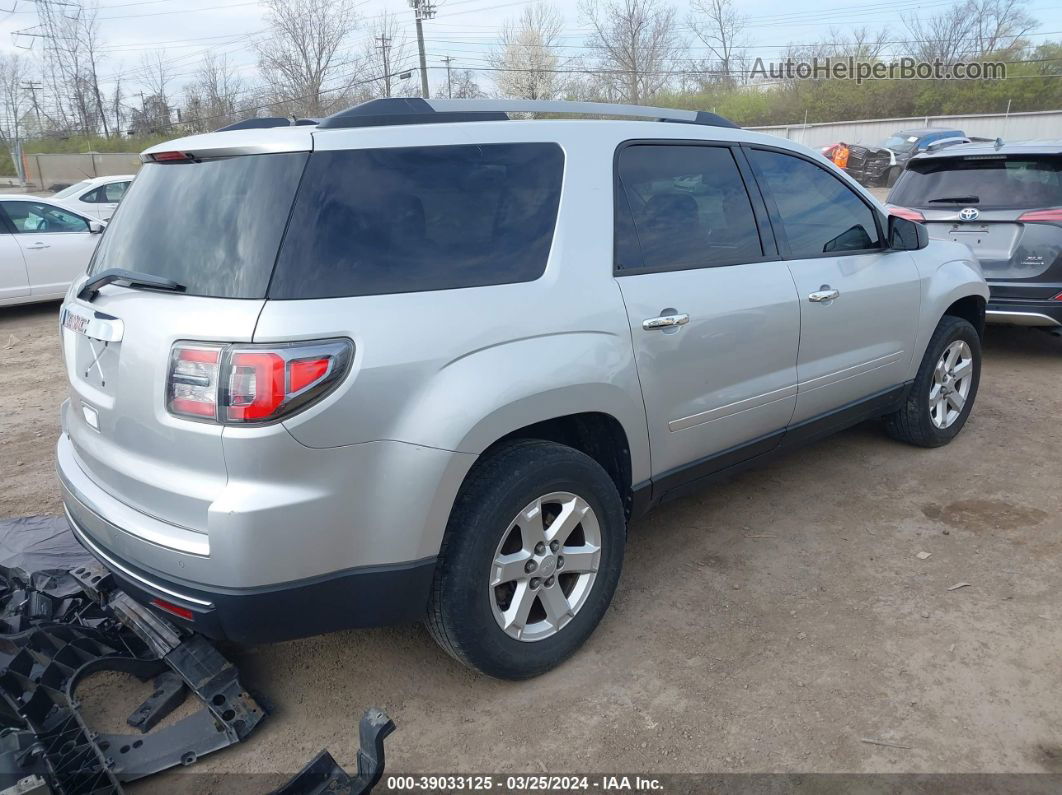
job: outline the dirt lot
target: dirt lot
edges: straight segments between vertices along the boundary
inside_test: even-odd
[[[584,650],[561,668],[532,682],[511,684],[488,680],[464,669],[439,651],[421,627],[352,632],[238,652],[244,677],[274,702],[276,712],[246,744],[196,764],[195,790],[222,789],[222,772],[292,773],[324,745],[351,768],[357,714],[370,704],[386,708],[400,727],[388,745],[390,772],[851,771],[973,772],[1062,771],[1062,534],[1062,430],[1062,339],[1015,329],[990,329],[980,398],[965,432],[945,449],[925,451],[894,443],[870,423],[700,494],[665,506],[632,528],[624,574],[612,610]],[[54,305],[0,311],[0,472],[0,517],[60,511],[51,456],[63,392]],[[161,790],[192,781],[172,774],[145,783],[143,789]],[[907,749],[868,744],[865,738],[895,743]]]

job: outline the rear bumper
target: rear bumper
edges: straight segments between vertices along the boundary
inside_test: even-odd
[[[93,512],[61,477],[66,513],[76,539],[110,571],[122,588],[150,607],[156,598],[188,611],[193,615],[190,620],[167,611],[160,611],[167,619],[210,637],[244,643],[272,642],[350,628],[406,623],[420,620],[425,613],[435,565],[435,558],[395,565],[364,567],[308,580],[288,582],[274,586],[243,589],[223,589],[216,586],[207,587],[147,571],[117,556],[90,535],[89,525],[108,525],[113,531],[124,532]]]
[[[327,489],[340,502],[333,512],[302,511],[303,522],[291,522],[290,513],[274,504],[278,489],[269,484],[253,492],[238,484],[245,508],[210,511],[212,520],[204,532],[180,528],[128,506],[97,484],[81,461],[69,437],[63,433],[57,446],[57,469],[67,516],[78,540],[110,570],[126,590],[147,603],[156,598],[192,612],[192,619],[183,621],[167,612],[166,617],[213,637],[247,643],[279,640],[343,629],[418,621],[426,610],[441,535],[452,500],[450,480],[460,483],[466,457],[397,443],[369,447],[352,446],[336,451],[309,451],[307,455],[347,455],[331,469],[349,479],[346,490]]]
[[[1010,325],[1032,327],[1062,327],[1062,302],[1018,301],[990,301],[986,309],[986,322],[990,324]]]

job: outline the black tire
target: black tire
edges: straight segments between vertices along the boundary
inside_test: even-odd
[[[947,444],[960,432],[967,420],[974,403],[979,385],[981,366],[981,341],[974,327],[967,320],[946,314],[940,321],[931,338],[913,384],[901,409],[886,417],[886,431],[895,439],[919,446],[931,448]],[[973,370],[969,392],[959,416],[946,428],[938,428],[932,420],[929,396],[934,383],[934,371],[938,361],[948,346],[959,340],[966,342],[971,349]]]
[[[441,546],[426,623],[437,643],[457,660],[488,675],[502,679],[525,679],[547,672],[575,652],[594,630],[610,604],[620,575],[626,536],[626,525],[622,503],[614,482],[597,462],[581,452],[559,444],[537,440],[519,440],[489,454],[472,468],[456,499]],[[493,612],[494,591],[488,586],[495,554],[513,519],[534,500],[555,492],[570,492],[586,501],[596,516],[602,542],[597,573],[583,602],[572,618],[551,636],[530,642],[516,639],[502,630]]]

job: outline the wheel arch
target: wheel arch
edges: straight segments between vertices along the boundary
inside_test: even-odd
[[[523,439],[538,439],[564,445],[580,451],[595,460],[609,475],[619,492],[627,519],[631,516],[633,501],[633,482],[630,444],[624,427],[613,415],[602,412],[592,411],[559,416],[533,423],[513,430],[498,439],[484,451],[483,456],[488,456],[495,450],[513,441]]]
[[[980,339],[984,339],[986,299],[979,295],[966,295],[956,300],[947,307],[943,314],[958,317],[968,321],[977,332]]]

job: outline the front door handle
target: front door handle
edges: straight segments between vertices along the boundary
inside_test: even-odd
[[[689,315],[685,313],[678,313],[664,315],[644,320],[642,326],[644,330],[654,330],[663,329],[685,325],[689,322]]]
[[[811,302],[827,302],[838,298],[840,294],[839,290],[830,288],[829,285],[823,285],[820,289],[809,294],[808,299]]]
[[[27,249],[32,250],[40,250],[45,249],[50,247],[50,245],[42,243],[37,243],[33,245],[27,246]]]

